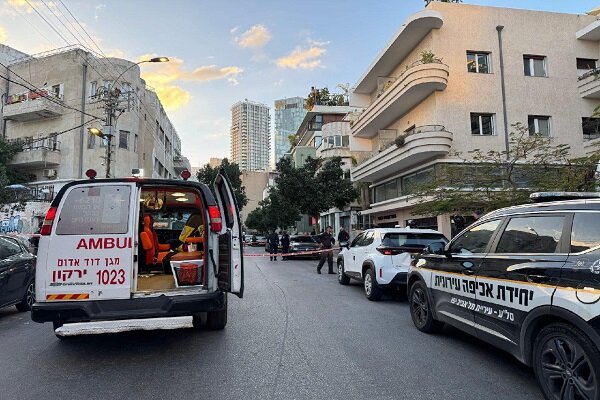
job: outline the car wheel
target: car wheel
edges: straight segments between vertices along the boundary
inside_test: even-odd
[[[337,265],[337,269],[338,281],[341,285],[348,285],[350,281],[350,279],[345,273],[343,260],[339,260]]]
[[[33,281],[28,284],[25,294],[23,298],[20,303],[16,304],[16,307],[18,310],[23,312],[30,311],[32,306],[35,301],[35,286],[34,281]]]
[[[224,329],[227,323],[227,312],[228,308],[227,303],[227,297],[225,294],[225,305],[224,309],[219,311],[207,312],[206,325],[206,329],[211,330],[220,330]]]
[[[443,325],[440,321],[434,320],[431,307],[427,293],[425,284],[421,281],[417,281],[411,286],[409,296],[408,296],[410,311],[413,322],[416,328],[421,331],[427,333],[433,333],[439,331]]]
[[[383,290],[379,286],[376,280],[375,272],[373,268],[368,268],[365,272],[363,280],[364,286],[365,294],[368,300],[375,301],[380,300],[383,294]]]
[[[562,323],[550,324],[542,329],[536,337],[534,344],[533,363],[534,372],[539,385],[546,399],[597,399],[600,393],[598,386],[600,367],[600,351],[582,331],[570,325]]]

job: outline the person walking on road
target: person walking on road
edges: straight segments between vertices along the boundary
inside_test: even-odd
[[[282,248],[282,253],[284,254],[289,254],[290,238],[286,230],[284,230],[282,234],[281,242]],[[288,260],[288,256],[282,255],[282,260]]]
[[[279,239],[278,235],[274,229],[271,234],[267,237],[267,242],[269,245],[270,261],[277,261],[277,252],[279,244]]]
[[[326,250],[321,253],[321,257],[319,263],[317,267],[317,273],[321,275],[321,269],[327,259],[328,265],[328,274],[334,274],[333,267],[333,246],[335,243],[335,239],[332,234],[332,227],[328,226],[325,230],[325,232],[318,236],[318,240],[321,245],[321,250]]]
[[[338,233],[338,237],[337,237],[340,248],[341,249],[343,245],[347,245],[350,237],[347,231],[345,231],[343,227],[340,227],[340,232]]]

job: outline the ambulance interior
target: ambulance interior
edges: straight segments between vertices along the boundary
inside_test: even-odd
[[[138,262],[135,292],[159,292],[190,287],[198,288],[206,285],[206,240],[203,202],[198,192],[191,188],[143,186],[140,199],[139,233]]]

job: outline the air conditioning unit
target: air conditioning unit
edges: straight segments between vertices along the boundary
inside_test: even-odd
[[[43,177],[52,178],[56,177],[57,174],[57,170],[55,169],[44,169],[43,172]]]

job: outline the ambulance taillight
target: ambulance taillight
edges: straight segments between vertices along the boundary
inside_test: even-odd
[[[210,220],[210,227],[212,232],[220,232],[222,228],[222,220],[219,208],[215,205],[209,205],[208,208]]]
[[[48,211],[43,222],[40,232],[40,235],[50,235],[52,227],[53,222],[56,215],[57,209],[57,207],[51,207]]]

